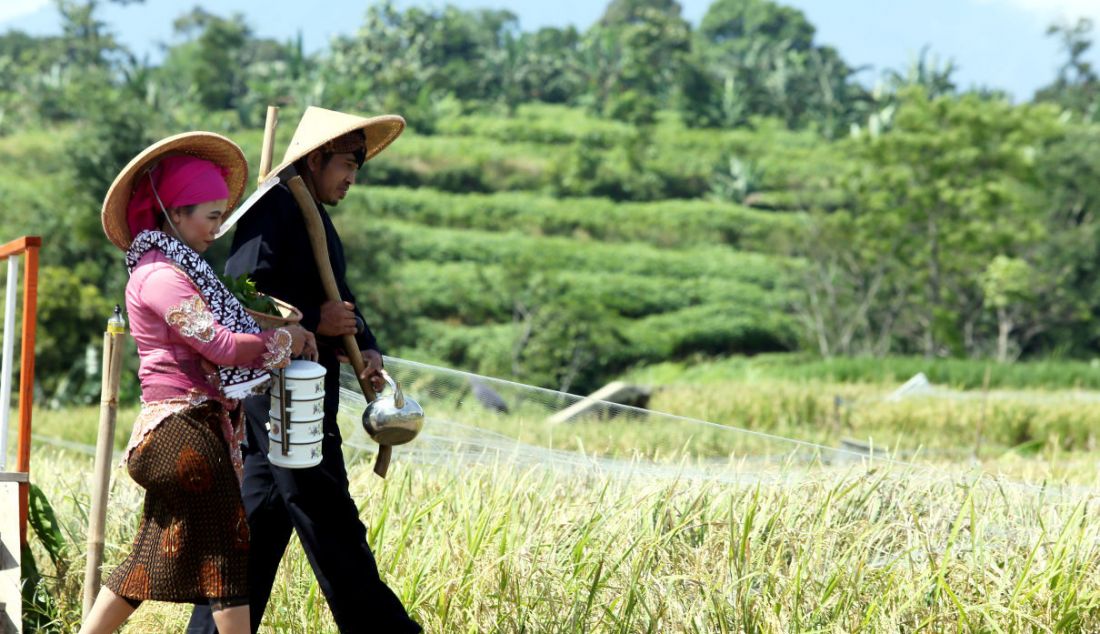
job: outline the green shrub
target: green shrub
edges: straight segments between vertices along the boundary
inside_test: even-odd
[[[703,355],[749,354],[790,350],[794,339],[794,325],[790,318],[780,313],[739,306],[709,304],[634,320],[620,319],[607,323],[621,343],[601,350],[602,356],[592,364],[602,371],[589,384],[604,382],[618,372],[635,365]],[[515,376],[507,362],[507,357],[521,330],[518,324],[508,323],[468,326],[449,321],[421,319],[416,326],[423,337],[418,347],[405,352],[409,357],[438,359],[453,367],[534,382],[547,387],[556,387],[532,377]]]
[[[768,192],[779,192],[789,197],[783,201],[796,210],[813,205],[818,192],[834,189],[833,181],[847,159],[845,143],[825,143],[814,131],[791,131],[775,120],[754,119],[753,127],[723,130],[685,128],[675,113],[662,113],[650,136],[642,139],[644,148],[633,167],[624,160],[624,149],[638,142],[636,131],[627,124],[593,117],[580,108],[543,104],[522,105],[513,117],[491,114],[465,115],[440,123],[440,131],[449,137],[420,138],[400,151],[401,156],[418,156],[429,162],[441,153],[449,153],[457,142],[453,137],[465,137],[480,144],[510,149],[511,162],[494,161],[496,167],[536,166],[542,176],[535,187],[516,187],[528,181],[514,178],[508,188],[489,183],[489,191],[533,189],[552,184],[559,196],[595,195],[624,200],[646,200],[708,196],[715,170],[727,167],[731,157],[756,164],[762,176],[756,188]],[[378,181],[398,185],[397,180]],[[378,161],[392,160],[384,155]]]
[[[374,221],[357,213],[339,216],[341,232],[368,234],[373,230],[386,230],[400,241],[403,259],[439,262],[475,262],[483,264],[502,264],[515,261],[532,254],[536,257],[539,267],[548,271],[599,271],[658,276],[677,279],[692,279],[700,277],[722,277],[770,288],[783,285],[791,262],[788,258],[736,251],[727,247],[701,246],[689,249],[662,249],[639,243],[620,244],[552,237],[535,237],[515,232],[502,233],[429,227],[391,220]]]
[[[753,305],[721,304],[713,303],[652,316],[628,322],[623,327],[624,338],[631,343],[623,353],[620,368],[642,362],[654,362],[664,359],[684,358],[693,355],[717,355],[750,354],[792,350],[796,339],[796,325],[790,317],[778,311],[770,311]]]
[[[802,226],[802,215],[765,213],[737,205],[699,200],[673,200],[643,203],[618,203],[602,198],[576,198],[564,200],[529,193],[451,194],[426,189],[374,188],[365,190],[351,190],[351,206],[365,206],[373,218],[389,218],[436,227],[493,231],[519,231],[533,235],[580,237],[607,242],[642,242],[661,247],[680,247],[701,244],[722,244],[749,250],[773,250],[777,236],[794,233]]]
[[[410,131],[404,134],[384,152],[367,164],[364,170],[366,182],[376,185],[393,186],[424,187],[456,192],[532,190],[542,189],[547,182],[545,172],[558,151],[554,146],[519,143],[505,143],[474,137],[422,136]]]
[[[572,297],[585,297],[622,317],[637,318],[703,305],[750,306],[760,309],[782,311],[787,294],[781,290],[769,289],[736,280],[710,277],[684,280],[668,277],[609,272],[561,271],[555,275]],[[412,261],[401,264],[395,281],[404,296],[413,301],[415,315],[436,319],[456,320],[465,324],[479,324],[510,320],[513,310],[512,297],[507,293],[504,267],[467,262],[446,262]]]
[[[480,113],[455,117],[440,123],[439,132],[446,135],[483,137],[506,143],[570,144],[584,137],[595,146],[606,148],[623,142],[633,134],[633,128],[625,123],[593,116],[581,108],[544,104],[524,104],[518,107],[514,115],[510,117],[497,114]]]

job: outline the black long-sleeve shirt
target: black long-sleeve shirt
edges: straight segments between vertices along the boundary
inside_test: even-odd
[[[238,223],[226,267],[226,274],[235,277],[248,273],[259,291],[290,303],[303,312],[301,326],[315,333],[319,323],[321,306],[327,299],[315,261],[304,219],[292,194],[283,184],[268,192]],[[355,299],[346,282],[346,263],[343,246],[329,215],[322,205],[317,205],[326,234],[330,262],[342,299],[355,304]],[[357,306],[354,310],[364,326],[356,336],[360,350],[379,349],[375,338]],[[329,347],[333,351],[343,348],[342,337],[318,337],[319,348]]]

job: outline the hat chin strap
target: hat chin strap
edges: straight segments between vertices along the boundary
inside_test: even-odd
[[[151,189],[164,217],[175,236],[186,244],[186,242],[178,229],[171,219],[156,189],[152,176],[151,170],[147,173],[150,180]]]

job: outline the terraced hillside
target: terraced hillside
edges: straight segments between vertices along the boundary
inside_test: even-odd
[[[797,326],[787,313],[791,295],[790,277],[800,264],[783,255],[803,224],[806,210],[835,198],[827,175],[839,159],[836,148],[812,133],[787,131],[762,122],[755,130],[703,131],[685,129],[673,115],[646,130],[586,115],[580,108],[524,105],[511,115],[464,115],[445,118],[431,136],[410,130],[361,172],[367,186],[354,188],[348,200],[332,210],[352,256],[349,277],[389,353],[486,373],[503,374],[543,386],[586,391],[637,364],[733,354],[797,349]],[[50,241],[51,258],[61,249],[97,253],[98,262],[45,274],[45,294],[59,298],[84,293],[90,329],[124,284],[124,273],[111,267],[118,257],[101,237],[94,209],[75,208],[79,185],[63,160],[57,169],[26,170],[27,165],[49,167],[82,132],[80,123],[63,125],[48,133],[19,134],[0,140],[5,201],[24,212],[4,217],[5,233],[46,233],[65,238]],[[241,144],[249,158],[258,157],[261,130],[222,130]],[[288,143],[299,113],[286,109],[278,133],[278,149]],[[228,240],[208,253],[216,268],[225,257]]]
[[[417,333],[399,354],[482,372],[524,375],[529,357],[542,351],[532,339],[546,329],[567,340],[590,340],[582,359],[604,376],[634,365],[702,354],[719,355],[794,349],[798,331],[787,311],[791,291],[790,276],[799,263],[784,256],[786,241],[796,239],[805,213],[796,207],[762,210],[727,201],[702,189],[690,192],[695,197],[633,201],[594,196],[569,196],[561,189],[562,175],[577,153],[595,152],[597,170],[606,165],[601,142],[629,132],[612,123],[585,119],[574,110],[540,106],[509,120],[467,116],[451,122],[436,136],[409,134],[364,170],[369,187],[358,188],[333,213],[350,250],[362,254],[383,245],[391,266],[388,277],[413,321],[402,326]],[[747,145],[741,132],[679,139],[673,122],[659,125],[649,151],[655,176],[682,157],[674,182],[713,181],[715,166],[735,151],[755,148],[758,163],[791,164],[792,170],[757,181],[756,200],[790,198],[796,187],[823,189],[803,159],[817,150],[788,132],[784,145]],[[371,271],[357,268],[349,274],[355,288],[371,288]],[[525,378],[560,388],[549,375],[534,374]],[[578,130],[560,123],[563,116],[576,118]],[[574,388],[588,389],[583,376]],[[567,364],[568,352],[555,359]]]

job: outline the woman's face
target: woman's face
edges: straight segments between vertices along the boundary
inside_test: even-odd
[[[200,254],[205,252],[212,243],[226,213],[227,199],[221,199],[195,205],[193,210],[188,214],[188,208],[177,208],[169,210],[169,214],[184,243]]]

